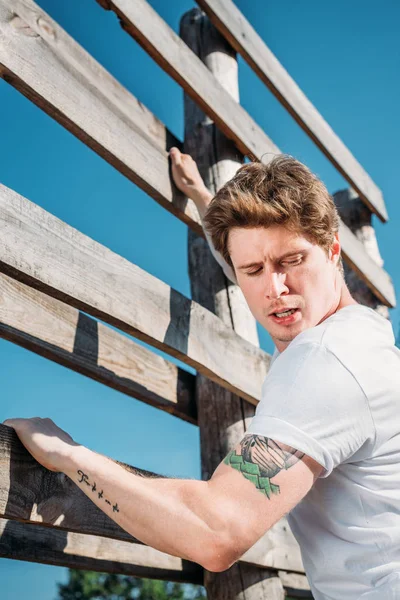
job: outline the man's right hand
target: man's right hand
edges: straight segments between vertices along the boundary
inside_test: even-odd
[[[178,148],[172,147],[169,152],[171,160],[173,178],[176,185],[186,196],[194,201],[202,217],[213,195],[208,191],[198,170],[197,164],[190,155],[181,153]]]

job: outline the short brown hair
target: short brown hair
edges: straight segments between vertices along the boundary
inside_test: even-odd
[[[217,193],[210,204],[204,220],[205,226],[211,237],[215,249],[220,252],[227,263],[233,267],[229,254],[228,241],[229,231],[234,227],[268,227],[274,225],[281,225],[304,236],[310,241],[319,245],[327,252],[331,246],[339,226],[338,214],[333,200],[322,181],[303,164],[291,156],[282,154],[277,156],[267,164],[256,162],[246,164],[239,169],[233,178],[224,185]]]

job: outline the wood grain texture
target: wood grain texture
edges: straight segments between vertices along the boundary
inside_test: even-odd
[[[388,306],[394,306],[396,301],[394,288],[391,280],[382,269],[383,261],[380,253],[374,228],[372,224],[372,214],[368,207],[362,202],[355,191],[350,188],[336,192],[333,197],[342,220],[341,229],[341,238],[348,241],[346,248],[354,248],[353,252],[348,253],[344,266],[346,282],[353,297],[360,303],[370,307],[386,318],[389,318]],[[372,273],[376,269],[371,281],[380,282],[380,290],[387,288],[385,298],[390,299],[389,303],[383,299],[379,290],[366,285],[359,271],[367,269]]]
[[[366,203],[383,221],[387,221],[387,213],[383,198],[382,192],[306,96],[237,7],[232,0],[196,0],[214,24],[229,41],[235,50],[240,53],[250,66],[297,122],[316,144]]]
[[[283,571],[279,571],[278,574],[281,581],[285,589],[286,593],[288,597],[297,599],[298,598],[312,600],[313,598],[308,581],[305,575]]]
[[[184,222],[199,235],[203,235],[199,216],[193,202],[183,197],[171,183],[166,147],[180,144],[152,114],[125,89],[38,6],[31,0],[0,0],[0,76],[12,85],[80,139],[163,206]],[[390,306],[393,292],[385,283],[389,277],[381,267],[371,268],[368,261],[361,257],[355,267],[368,286],[381,297],[383,302]],[[131,8],[137,6],[131,2]]]
[[[115,540],[98,536],[81,534],[35,524],[22,523],[12,520],[0,519],[0,557],[66,567],[73,569],[80,569],[138,577],[143,577],[171,581],[193,583],[203,585],[203,569],[197,564],[163,553],[144,545]]]
[[[28,523],[40,523],[53,526],[63,530],[95,535],[128,541],[137,541],[100,510],[81,490],[72,480],[62,473],[57,473],[47,470],[38,463],[34,459],[21,443],[13,429],[4,425],[0,424],[0,516],[9,519],[17,520]],[[128,470],[140,475],[153,476],[144,470],[136,469],[122,463],[118,463]]]
[[[98,381],[110,387],[195,424],[197,421],[194,397],[194,376],[183,370],[110,328],[85,314],[53,298],[4,275],[0,275],[0,336],[47,358]]]
[[[240,562],[224,573],[205,573],[205,584],[209,600],[257,600],[261,598],[283,600],[284,590],[275,570],[259,569],[259,565],[302,569],[301,561],[294,564],[298,554],[292,552],[292,547],[297,546],[287,526],[280,540],[276,534],[277,529],[283,530],[280,522],[249,551],[243,556]],[[244,435],[248,423],[254,413],[254,407],[198,373],[196,384],[196,395],[201,444],[202,476],[206,481],[226,455]],[[237,294],[229,291],[237,287],[228,282],[213,258],[205,241],[194,234],[189,235],[189,267],[192,297],[216,313],[227,326],[240,330],[242,336],[258,344],[253,318]],[[190,151],[198,164],[203,178],[211,192],[223,185],[236,171],[240,163],[236,158],[235,149],[230,141],[220,133],[196,104],[186,94],[185,99],[185,149]],[[185,42],[201,59],[230,93],[236,96],[238,92],[237,67],[235,54],[226,42],[204,16],[197,11],[189,11],[181,20],[180,32]]]
[[[161,281],[76,230],[8,188],[0,185],[0,271],[110,324],[182,360],[207,376],[253,403],[257,403],[260,397],[261,384],[267,372],[270,356],[243,339],[211,312],[180,294]]]
[[[240,151],[253,159],[260,159],[266,153],[278,154],[280,151],[277,147],[250,116],[226,90],[200,60],[175,33],[149,4],[146,0],[99,0],[99,4],[116,13],[123,27],[184,90],[216,124],[227,137],[233,140]]]
[[[173,145],[181,146],[180,142],[132,95],[117,81],[32,0],[0,0],[0,76],[26,96],[91,148],[168,210],[201,233],[200,219],[193,202],[186,199],[171,182],[167,150]]]
[[[367,252],[363,243],[358,239],[347,225],[342,221],[340,221],[339,232],[339,236],[342,246],[342,253],[345,261],[363,281],[365,286],[365,274],[368,273],[368,288],[385,306],[392,307],[396,307],[396,299],[394,286],[392,280],[388,274]]]

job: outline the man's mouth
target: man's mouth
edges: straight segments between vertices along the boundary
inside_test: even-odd
[[[297,309],[298,308],[293,308],[295,309],[288,309],[284,311],[278,312],[273,313],[275,317],[282,318],[287,317],[295,313]]]

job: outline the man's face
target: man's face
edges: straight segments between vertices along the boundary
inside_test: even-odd
[[[336,237],[328,256],[320,246],[312,243],[302,236],[289,231],[284,226],[272,226],[268,228],[233,228],[229,234],[229,251],[239,285],[243,292],[253,316],[270,334],[279,351],[284,350],[291,341],[301,332],[316,325],[332,314],[336,310],[340,296],[341,281],[337,265],[340,253],[340,245]]]

